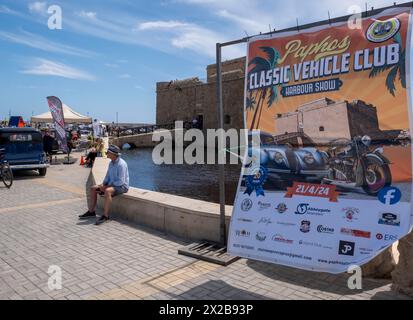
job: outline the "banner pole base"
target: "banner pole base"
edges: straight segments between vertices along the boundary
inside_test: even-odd
[[[191,257],[197,259],[211,263],[217,264],[223,266],[227,266],[235,262],[241,258],[237,257],[231,256],[227,253],[227,247],[220,244],[208,241],[203,241],[191,244],[178,250],[178,254]]]

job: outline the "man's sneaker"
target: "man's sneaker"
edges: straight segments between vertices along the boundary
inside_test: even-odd
[[[101,217],[96,221],[96,225],[99,225],[104,223],[109,222],[110,219],[107,217],[103,216]]]
[[[94,217],[96,217],[96,214],[97,213],[88,211],[84,214],[79,216],[80,219],[88,219]]]

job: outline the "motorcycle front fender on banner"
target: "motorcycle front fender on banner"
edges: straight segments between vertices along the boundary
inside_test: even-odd
[[[384,9],[374,16],[363,18],[360,29],[350,28],[346,21],[297,30],[274,33],[251,38],[248,43],[245,102],[245,123],[248,130],[260,130],[266,142],[260,146],[268,154],[267,161],[261,163],[260,173],[241,177],[234,206],[229,233],[228,252],[233,255],[307,270],[332,273],[347,272],[349,268],[367,263],[412,231],[412,165],[410,80],[411,8],[401,6]]]

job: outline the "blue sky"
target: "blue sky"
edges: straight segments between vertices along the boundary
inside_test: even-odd
[[[46,96],[55,95],[77,111],[105,121],[114,121],[118,110],[120,122],[137,122],[154,123],[156,111],[156,82],[186,78],[195,76],[206,78],[205,66],[215,62],[215,43],[233,40],[269,30],[270,26],[277,29],[294,26],[298,17],[300,24],[326,19],[329,10],[332,17],[348,14],[349,7],[356,4],[365,9],[365,1],[351,0],[316,0],[312,1],[294,0],[285,1],[277,0],[177,0],[143,1],[123,0],[49,1],[0,0],[0,120],[8,116],[10,110],[13,115],[23,115],[26,120],[32,115],[47,111]],[[62,8],[63,30],[50,30],[47,25],[50,15],[47,11],[50,5],[58,5]],[[224,50],[223,55],[227,59],[245,55],[246,47],[240,44]],[[392,5],[394,1],[378,0],[368,2],[368,8]]]

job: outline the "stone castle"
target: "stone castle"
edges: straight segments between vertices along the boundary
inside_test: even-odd
[[[216,64],[207,66],[207,81],[203,82],[196,78],[177,81],[163,82],[157,83],[157,104],[156,119],[157,125],[165,125],[172,124],[176,121],[192,122],[193,119],[198,119],[203,125],[203,129],[216,129],[218,121],[216,99]],[[246,57],[227,61],[222,63],[223,93],[223,102],[225,129],[235,128],[240,129],[244,127],[244,116],[243,114],[245,73]]]

